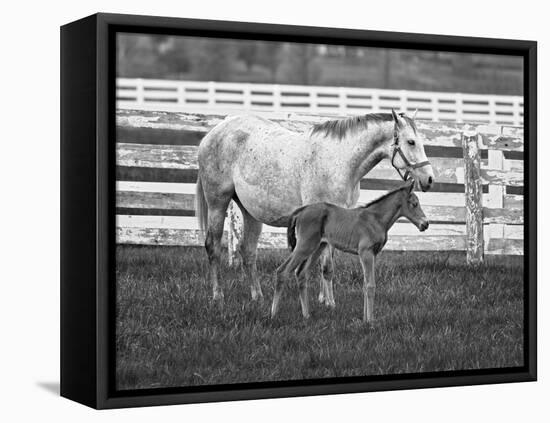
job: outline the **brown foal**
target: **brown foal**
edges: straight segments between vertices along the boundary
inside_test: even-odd
[[[276,271],[275,280],[275,291],[271,311],[272,318],[276,316],[285,281],[293,271],[298,283],[301,306],[304,319],[309,317],[307,293],[307,276],[312,265],[329,245],[340,250],[359,255],[364,274],[363,292],[364,296],[363,321],[372,323],[375,292],[375,258],[385,245],[389,229],[400,217],[404,217],[413,223],[421,231],[427,230],[429,223],[420,206],[418,198],[413,192],[414,181],[410,180],[403,186],[362,207],[351,209],[345,209],[329,203],[319,203],[308,205],[298,209],[292,214],[287,231],[288,241],[293,252]]]

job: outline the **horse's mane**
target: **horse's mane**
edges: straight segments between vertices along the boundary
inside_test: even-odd
[[[338,139],[342,139],[351,132],[362,129],[367,129],[368,125],[372,123],[378,123],[393,121],[393,117],[391,113],[372,113],[367,115],[354,116],[342,119],[329,120],[322,123],[314,124],[311,133],[313,135],[319,133],[323,134],[325,136],[332,136]],[[400,113],[399,115],[407,122],[416,133],[416,126],[413,119]]]
[[[368,208],[377,203],[378,203],[399,191],[403,190],[409,186],[406,184],[389,192],[381,196],[362,206],[360,207],[363,208]]]

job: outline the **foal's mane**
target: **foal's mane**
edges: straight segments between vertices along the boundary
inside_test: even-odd
[[[402,186],[389,192],[370,202],[360,207],[363,208],[368,208],[375,204],[376,204],[391,196],[396,193],[405,189],[409,187],[406,183],[405,185]]]
[[[366,115],[352,116],[347,118],[330,120],[313,125],[311,133],[313,135],[319,133],[325,136],[332,136],[338,139],[342,139],[351,132],[363,129],[366,130],[371,123],[378,124],[385,122],[394,121],[393,117],[391,113],[371,113]],[[398,115],[403,118],[412,129],[416,132],[416,124],[411,118],[401,113]]]

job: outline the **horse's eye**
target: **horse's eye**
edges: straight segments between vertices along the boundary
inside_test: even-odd
[[[413,146],[415,145],[415,141],[411,139],[407,141],[409,145]]]

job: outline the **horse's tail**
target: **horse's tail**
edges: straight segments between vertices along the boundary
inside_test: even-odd
[[[200,176],[200,174],[197,179],[196,186],[195,205],[196,215],[199,221],[199,227],[204,231],[206,231],[208,216],[208,209]]]
[[[305,207],[305,206],[297,209],[293,212],[289,220],[289,223],[287,229],[287,241],[291,251],[293,251],[296,245],[297,240],[296,237],[296,222],[297,218],[300,213]]]

